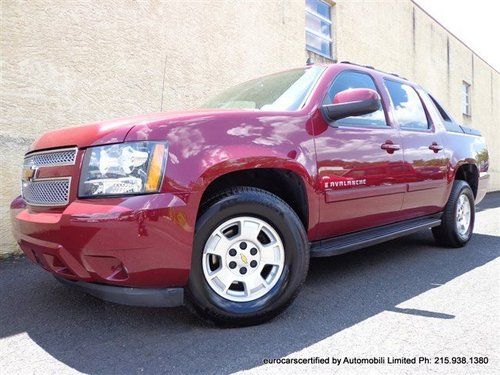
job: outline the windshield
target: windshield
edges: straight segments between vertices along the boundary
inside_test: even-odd
[[[255,109],[275,111],[282,110],[289,110],[291,111],[300,109],[310,91],[325,68],[318,66],[291,70],[267,76],[243,83],[228,89],[203,104],[200,108],[224,108]]]

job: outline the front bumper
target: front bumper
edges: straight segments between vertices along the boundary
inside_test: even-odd
[[[140,288],[116,286],[83,282],[81,281],[72,281],[55,275],[57,280],[64,284],[82,291],[93,296],[110,302],[127,305],[149,307],[174,307],[183,305],[183,298],[184,292],[183,288]]]
[[[19,196],[11,203],[11,220],[14,237],[25,254],[33,261],[60,278],[87,283],[95,283],[140,288],[161,288],[182,287],[187,284],[190,269],[195,213],[190,212],[186,203],[189,197],[180,197],[173,194],[166,193],[116,198],[75,200],[62,210],[39,210],[35,207],[27,206]]]

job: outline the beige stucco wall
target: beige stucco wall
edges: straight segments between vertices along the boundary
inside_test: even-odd
[[[32,140],[45,131],[79,123],[175,108],[189,108],[223,88],[252,77],[300,65],[305,61],[304,0],[190,1],[133,1],[1,0],[0,50],[1,73],[0,86],[0,219],[0,256],[15,249],[9,230],[8,204],[19,192],[19,179],[22,156]],[[498,129],[499,107],[499,75],[476,57],[472,74],[472,53],[417,8],[415,12],[415,29],[412,22],[414,5],[409,1],[355,1],[343,0],[338,2],[334,11],[335,42],[338,59],[373,65],[384,70],[398,72],[421,83],[439,97],[460,120],[460,84],[464,79],[473,84],[472,121],[486,135],[491,152],[494,187],[500,189],[500,145],[493,129]],[[449,65],[446,51],[449,43]]]
[[[374,66],[380,70],[396,73],[420,84],[436,96],[458,121],[480,130],[485,138],[489,149],[490,161],[490,190],[500,190],[500,74],[477,56],[466,46],[441,26],[410,0],[391,1],[355,0],[339,0],[336,6],[336,25],[337,57],[338,61],[346,60]],[[461,109],[461,92],[463,80],[471,84],[471,117],[463,116]]]
[[[304,3],[300,1],[139,1],[23,1],[3,0],[1,30],[0,135],[1,171],[0,210],[0,254],[14,249],[9,227],[8,204],[19,192],[20,166],[24,152],[33,139],[45,131],[84,122],[177,108],[192,107],[213,93],[233,84],[257,76],[304,64]]]

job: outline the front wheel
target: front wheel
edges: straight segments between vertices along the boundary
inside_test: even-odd
[[[193,252],[192,267],[187,292],[188,302],[197,314],[220,325],[239,326],[257,324],[273,318],[287,307],[296,296],[306,277],[309,261],[309,247],[304,227],[294,211],[283,201],[275,195],[263,190],[245,187],[237,187],[224,192],[208,201],[203,208],[204,211],[197,221]]]
[[[470,187],[465,181],[458,180],[454,182],[450,196],[442,216],[442,224],[432,229],[433,235],[435,239],[440,245],[448,247],[462,247],[469,241],[472,235],[474,225],[475,215],[474,195]]]

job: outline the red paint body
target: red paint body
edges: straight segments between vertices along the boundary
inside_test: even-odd
[[[76,146],[79,150],[75,166],[45,168],[41,177],[72,176],[70,203],[64,208],[28,207],[19,196],[11,203],[11,211],[14,235],[25,254],[45,268],[66,278],[119,285],[154,287],[185,286],[189,276],[195,222],[202,195],[211,182],[230,172],[255,168],[282,168],[296,173],[304,182],[308,205],[308,237],[313,241],[403,220],[440,212],[446,203],[457,168],[464,164],[476,165],[480,177],[475,201],[481,201],[486,191],[487,162],[480,162],[476,156],[486,148],[482,137],[447,132],[434,108],[430,108],[429,99],[421,94],[433,127],[427,132],[403,131],[397,126],[383,80],[388,75],[372,70],[345,64],[334,64],[326,69],[302,109],[290,112],[277,112],[254,110],[202,110],[154,114],[63,129],[45,134],[31,146],[30,151]],[[165,177],[159,194],[113,198],[78,199],[76,195],[82,160],[86,147],[135,140],[166,140],[169,144],[169,154]],[[351,126],[332,127],[325,121],[320,108],[328,88],[337,74],[346,69],[362,71],[371,75],[378,86],[389,127],[383,129]],[[333,187],[335,183],[364,179],[363,185]],[[401,148],[391,154],[380,147],[388,142]],[[428,148],[434,143],[443,147],[438,153]]]

